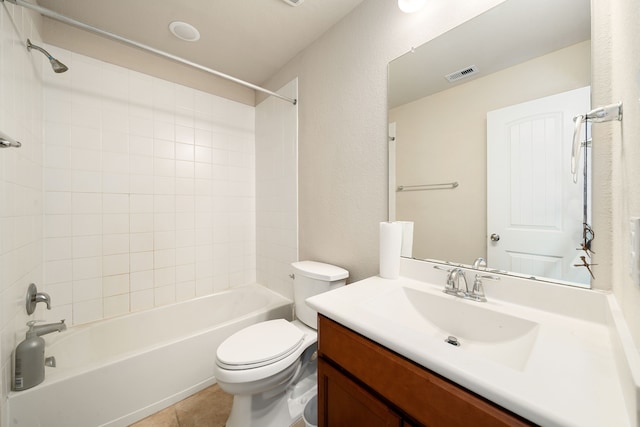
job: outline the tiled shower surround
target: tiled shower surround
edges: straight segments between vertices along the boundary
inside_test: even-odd
[[[0,64],[11,64],[0,69],[0,131],[22,142],[22,147],[0,150],[0,427],[10,426],[6,404],[10,387],[12,351],[24,337],[27,320],[41,319],[79,324],[179,301],[257,281],[286,296],[291,296],[290,262],[297,260],[297,108],[267,99],[255,108],[41,43],[41,17],[7,1],[0,4]],[[29,282],[51,295],[52,311],[40,304],[32,316],[26,314],[24,299]],[[26,50],[26,38],[49,50],[70,68],[65,74],[53,74],[44,55]],[[288,96],[297,97],[297,81],[282,88]]]
[[[45,314],[50,321],[66,318],[68,323],[78,324],[200,296],[256,280],[255,165],[255,108],[51,46],[56,56],[71,69],[65,74],[44,73],[44,255],[42,288],[52,296],[53,308]]]

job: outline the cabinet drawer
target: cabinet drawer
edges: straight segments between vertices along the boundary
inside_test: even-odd
[[[528,426],[534,425],[521,418],[449,381],[380,345],[350,330],[323,316],[319,316],[319,355],[329,360],[369,387],[410,418],[424,425],[433,426],[459,427]]]

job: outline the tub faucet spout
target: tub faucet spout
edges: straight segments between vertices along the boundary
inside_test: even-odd
[[[52,323],[48,324],[33,326],[33,330],[36,335],[40,336],[54,332],[61,332],[67,329],[64,319],[59,322]]]

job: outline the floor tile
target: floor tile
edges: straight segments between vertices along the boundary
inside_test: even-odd
[[[158,412],[132,425],[131,427],[179,427],[178,420],[175,411],[173,407],[170,407]]]
[[[180,427],[197,427],[201,426],[212,427],[224,427],[226,421],[228,417],[233,400],[233,396],[226,393],[216,386],[206,389],[176,404],[175,409]]]
[[[213,385],[185,399],[130,426],[131,427],[224,427],[230,412],[233,400],[233,396],[221,390],[217,384]],[[305,427],[304,420],[300,419],[290,427]]]
[[[215,384],[181,401],[138,422],[131,425],[130,427],[224,427],[226,421],[230,412],[233,396],[222,391],[217,384]]]

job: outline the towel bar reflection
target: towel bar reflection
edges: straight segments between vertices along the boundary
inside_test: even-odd
[[[407,185],[401,186],[403,185],[397,187],[397,192],[410,191],[436,190],[443,189],[453,189],[459,186],[459,182],[453,182],[449,183],[430,184],[412,185]]]
[[[20,142],[13,139],[4,134],[4,133],[0,132],[0,148],[17,148],[21,147],[22,144]]]

